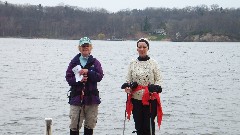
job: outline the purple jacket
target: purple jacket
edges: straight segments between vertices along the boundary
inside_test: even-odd
[[[89,57],[87,62],[85,66],[83,68],[82,66],[80,63],[79,57],[82,55],[79,53],[73,58],[69,64],[69,65],[66,72],[66,80],[73,91],[72,93],[76,93],[70,98],[69,103],[71,105],[81,105],[81,100],[83,105],[100,104],[101,102],[99,96],[99,92],[97,88],[97,82],[100,82],[104,76],[101,64],[98,60],[91,55]],[[76,82],[75,76],[72,70],[76,65],[80,65],[82,68],[88,69],[88,75],[87,73],[88,78],[86,83],[85,84],[85,90],[84,88],[84,84],[81,82]],[[80,94],[82,91],[84,91],[84,95],[82,100]]]

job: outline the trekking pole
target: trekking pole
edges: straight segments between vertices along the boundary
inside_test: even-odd
[[[78,118],[77,129],[78,132],[79,130],[79,125],[81,112],[82,107],[83,93],[84,89],[85,91],[85,83],[83,83],[83,87],[84,85],[82,92],[81,90],[80,99],[80,106]]]
[[[77,128],[77,132],[79,129],[79,125],[81,112],[82,106],[82,101],[80,99],[80,106],[78,118]]]
[[[125,127],[126,119],[127,107],[128,94],[127,92],[126,106],[125,110],[125,114],[124,124],[123,131],[123,135],[124,135],[125,131]]]
[[[150,107],[150,135],[152,135],[152,122],[151,117],[152,119],[151,109],[151,105],[152,107],[151,102],[152,102],[151,99],[151,93],[149,93],[150,95],[149,105]]]

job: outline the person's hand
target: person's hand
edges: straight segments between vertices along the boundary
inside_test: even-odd
[[[126,87],[125,90],[126,93],[130,94],[132,90],[131,89],[130,87]]]
[[[87,75],[83,75],[83,77],[81,81],[79,82],[87,82],[88,76]]]
[[[130,82],[130,86],[133,90],[134,89],[138,87],[138,83],[136,82],[132,82],[131,84]]]
[[[131,87],[129,88],[134,89],[138,87],[138,83],[137,82],[134,82],[130,83],[124,83],[121,87],[121,89],[125,89],[127,87]]]
[[[88,71],[88,69],[81,69],[79,72],[80,75],[87,75]]]
[[[149,93],[150,92],[153,93],[151,92],[156,92],[155,85],[154,84],[151,84],[149,85],[148,86]]]
[[[130,87],[129,83],[124,83],[121,87],[121,89],[126,89],[124,88]]]
[[[149,86],[148,84],[148,89],[150,93],[157,92],[157,93],[161,93],[162,91],[162,90],[161,86],[152,84],[150,84]]]

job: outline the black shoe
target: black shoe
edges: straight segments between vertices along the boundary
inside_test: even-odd
[[[93,129],[89,129],[85,127],[84,128],[84,135],[93,135]]]
[[[70,128],[70,135],[79,135],[79,131],[72,131]]]

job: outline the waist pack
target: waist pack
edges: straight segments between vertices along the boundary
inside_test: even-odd
[[[92,95],[100,97],[99,96],[99,92],[97,88],[96,90],[88,91],[84,91],[84,96],[91,96]]]
[[[69,101],[69,103],[72,97],[73,99],[73,97],[81,95],[82,91],[77,91],[77,90],[76,86],[71,86],[69,91],[68,92],[67,97],[68,95]],[[93,95],[94,96],[98,96],[99,98],[99,92],[97,88],[96,90],[90,91],[86,91],[84,92],[84,96],[89,96]]]

